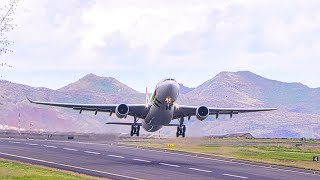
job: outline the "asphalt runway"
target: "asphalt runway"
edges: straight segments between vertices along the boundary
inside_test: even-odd
[[[105,144],[65,141],[25,140],[21,139],[0,139],[0,157],[10,159],[53,167],[87,174],[95,176],[111,178],[112,179],[208,179],[229,179],[233,180],[238,179],[270,180],[279,179],[303,180],[312,179],[320,179],[320,175],[313,172],[295,168],[289,168],[278,166],[240,161],[224,158],[201,156],[189,153],[183,153],[151,149],[144,149],[119,145],[116,143]]]

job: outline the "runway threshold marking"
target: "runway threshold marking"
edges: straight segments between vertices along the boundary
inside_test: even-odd
[[[63,148],[64,150],[73,151],[79,151],[77,149],[67,148]]]
[[[150,163],[151,161],[140,159],[131,159],[135,161],[146,162]]]
[[[93,154],[97,154],[97,155],[101,154],[101,153],[90,151],[83,151],[86,153]]]
[[[0,152],[1,155],[3,155],[17,158],[29,160],[50,164],[66,167],[82,170],[98,173],[109,175],[125,178],[130,179],[139,180],[143,180],[142,178],[132,177],[124,175],[112,173],[104,171],[97,170],[85,168],[71,165],[65,164],[49,161],[27,157],[11,154]]]
[[[248,177],[241,176],[230,174],[223,174],[224,176],[237,177],[235,178],[247,179]]]
[[[114,155],[108,155],[106,156],[117,158],[122,158],[122,159],[126,157]]]
[[[195,168],[188,168],[189,170],[193,170],[203,172],[211,173],[213,171],[201,169]]]
[[[181,167],[178,165],[170,164],[164,163],[159,163],[159,164],[172,167]]]
[[[53,148],[58,148],[56,146],[44,145],[43,144],[44,147]]]

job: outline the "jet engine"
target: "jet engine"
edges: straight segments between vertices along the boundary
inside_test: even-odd
[[[119,118],[123,118],[127,116],[129,112],[129,107],[125,104],[121,104],[117,106],[115,110],[116,116]]]
[[[196,118],[201,121],[205,119],[209,116],[209,109],[205,106],[201,106],[197,108],[196,111]]]

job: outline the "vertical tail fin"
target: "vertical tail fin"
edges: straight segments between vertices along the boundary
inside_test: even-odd
[[[145,99],[146,97],[145,101],[146,99],[146,104],[145,104],[147,108],[150,100],[147,88],[146,86],[146,96]]]

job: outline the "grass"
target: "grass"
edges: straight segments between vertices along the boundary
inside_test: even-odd
[[[320,145],[311,147],[310,142],[303,143],[303,146],[296,147],[296,143],[301,145],[301,141],[297,140],[286,140],[282,139],[278,140],[266,139],[260,141],[256,139],[237,139],[233,138],[227,139],[209,139],[205,138],[201,139],[197,138],[188,138],[182,139],[172,139],[164,140],[166,139],[154,140],[127,140],[122,142],[131,145],[166,149],[170,149],[188,152],[199,153],[218,156],[261,162],[307,169],[320,170],[320,162],[313,162],[312,159],[314,155],[320,156]],[[175,144],[175,147],[171,148],[166,147],[167,143],[171,143]],[[238,142],[246,142],[250,143],[254,142],[254,144],[243,144]],[[318,144],[318,141],[313,141],[312,144]],[[222,143],[226,141],[226,145]]]
[[[32,180],[65,180],[87,180],[100,179],[102,178],[97,178],[85,175],[67,171],[50,168],[42,166],[28,164],[10,160],[2,159],[0,159],[0,179],[3,180],[11,179]]]

